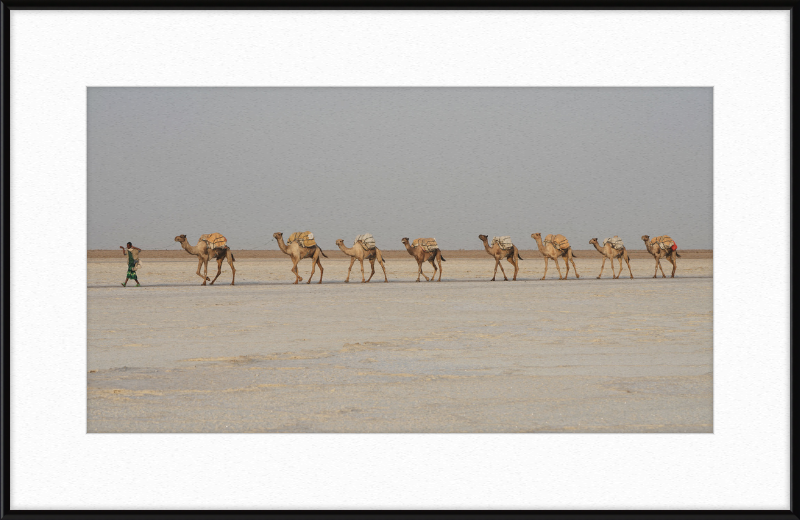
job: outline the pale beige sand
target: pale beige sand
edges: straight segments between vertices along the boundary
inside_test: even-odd
[[[388,260],[389,285],[378,271],[370,284],[361,284],[357,263],[348,285],[342,284],[349,261],[329,250],[323,285],[291,285],[290,259],[242,259],[237,262],[237,286],[231,287],[227,266],[215,286],[200,287],[193,260],[143,260],[141,288],[120,288],[125,272],[124,258],[96,259],[88,262],[88,432],[711,432],[712,424],[712,260],[680,260],[676,279],[652,279],[653,260],[633,259],[634,279],[611,280],[608,264],[602,280],[596,280],[601,256],[579,258],[576,263],[583,278],[559,281],[553,263],[544,282],[542,257],[524,260],[518,282],[490,282],[494,260],[454,258],[444,263],[443,283],[415,283],[416,265],[411,258]],[[305,279],[311,268],[307,259],[299,265]]]

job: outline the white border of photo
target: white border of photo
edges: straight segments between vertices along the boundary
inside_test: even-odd
[[[11,422],[11,508],[53,508],[280,509],[284,508],[789,509],[789,11],[324,12],[172,11],[11,11]],[[86,216],[86,91],[89,86],[701,86],[714,87],[714,434],[86,434]],[[763,259],[741,257],[741,244],[760,237],[772,237],[775,248]],[[120,186],[120,204],[137,194]],[[56,240],[72,240],[71,249],[57,251]]]

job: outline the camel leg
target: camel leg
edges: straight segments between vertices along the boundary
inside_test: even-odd
[[[362,278],[362,283],[365,283],[364,270],[363,259],[359,259],[361,268]]]
[[[382,258],[379,262],[384,274],[385,278],[385,283],[388,283],[388,278],[385,271],[385,267]]]
[[[674,275],[676,270],[677,262],[676,264],[676,259],[673,254],[670,254],[667,258],[671,263],[673,267],[672,270],[671,278],[674,278]]]
[[[559,279],[566,279],[566,277],[562,278],[562,277],[559,264],[558,261],[558,257],[555,257],[554,260],[555,263],[559,273]],[[568,272],[568,264],[567,266],[567,274]]]
[[[513,281],[516,281],[516,279],[518,271],[518,260],[514,257],[507,257],[507,261],[513,265],[514,266],[514,270]]]
[[[235,279],[235,273],[236,271],[234,266],[233,257],[233,256],[229,249],[226,256],[230,267],[232,271],[232,280],[231,285],[234,285]]]
[[[312,270],[307,281],[307,284],[310,284],[311,281],[315,272],[317,264],[317,260],[313,257],[312,258]]]
[[[323,283],[322,282],[323,274],[324,270],[321,263],[321,259],[322,258],[318,257],[316,262],[319,267],[320,271],[320,279],[318,283],[319,284]],[[312,278],[309,278],[309,283],[311,279]],[[363,273],[362,271],[362,275],[363,277]]]
[[[499,259],[497,261],[497,266],[498,264],[504,277],[504,281],[508,281],[508,279],[505,273],[502,265]],[[495,271],[496,273],[496,269],[495,267]]]
[[[436,276],[437,269],[433,259],[428,260],[428,261],[432,266],[434,270],[434,271],[429,281],[433,281]]]
[[[218,258],[217,260],[218,266],[218,271],[214,279],[210,283],[210,285],[213,285],[216,280],[219,276],[221,272],[221,267],[223,259],[222,258]]]
[[[201,274],[201,269],[203,262],[203,261],[202,257],[198,257],[198,265],[196,274],[202,278],[204,282],[200,285],[206,285],[206,277]]]
[[[426,280],[427,281],[429,280],[422,270],[422,266],[423,262],[418,262],[418,266],[419,270],[418,273],[418,277],[416,281],[418,282],[420,281],[419,276],[422,275]]]
[[[375,259],[370,257],[369,262],[370,260],[371,272],[370,276],[367,280],[367,282],[369,282],[375,273],[375,267],[374,269]]]
[[[439,277],[438,281],[441,281],[442,270],[441,263],[441,256],[437,256],[437,260],[439,268]],[[501,268],[502,270],[502,267]]]
[[[661,270],[662,276],[662,278],[666,278],[666,276],[663,271],[663,268],[660,263],[660,258],[657,257],[656,260],[657,264],[657,268]],[[657,275],[657,272],[656,273]]]
[[[351,261],[350,265],[348,269],[348,273],[346,278],[345,283],[349,283],[349,279],[352,267],[353,266],[355,261],[355,257],[351,257]]]
[[[575,265],[573,257],[570,248],[567,258],[572,264],[576,279],[579,279],[580,277],[579,273],[578,273],[576,265]],[[613,272],[613,263],[612,265],[612,274]],[[565,262],[566,264],[566,259]]]
[[[630,278],[632,279],[634,278],[632,274],[631,267],[630,269],[629,257],[626,255],[624,258],[626,262],[627,266],[629,270]],[[621,273],[621,270],[620,271]]]
[[[495,281],[497,268],[499,264],[499,260],[497,259],[496,259],[496,265],[495,263],[493,278],[489,281]]]
[[[549,258],[546,256],[544,257],[545,265],[544,274],[542,278],[542,280],[544,280],[546,276],[546,274],[548,267],[548,262]]]
[[[604,256],[602,261],[600,274],[599,274],[597,278],[600,279],[602,275],[603,269],[604,271],[604,266],[606,258],[605,256]],[[613,271],[612,269],[612,273],[613,275]]]
[[[302,281],[302,277],[299,276],[297,267],[299,260],[299,258],[296,262],[293,258],[293,267],[291,270],[292,273],[295,274],[296,278],[294,284],[296,284],[300,281]]]

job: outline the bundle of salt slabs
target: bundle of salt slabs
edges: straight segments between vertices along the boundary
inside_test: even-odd
[[[501,249],[506,250],[512,249],[513,247],[512,240],[511,242],[510,236],[505,236],[497,237],[497,236],[493,238],[493,243],[499,243]]]
[[[376,247],[374,238],[372,234],[366,233],[367,234],[358,235],[355,240],[357,244],[360,240],[366,249],[375,249]]]
[[[562,250],[567,250],[570,246],[568,240],[564,236],[560,234],[555,235],[549,234],[545,239],[544,243],[550,243],[557,249]]]
[[[611,243],[612,247],[615,249],[619,250],[623,249],[623,241],[617,236],[615,236],[610,238],[606,238],[603,242],[603,246],[607,243]]]
[[[659,236],[651,239],[651,244],[657,244],[663,250],[667,251],[672,250],[676,250],[677,246],[675,242],[668,235],[662,235],[664,236]]]
[[[201,235],[200,240],[205,241],[208,245],[209,249],[224,249],[226,246],[227,239],[219,233],[213,233],[211,234],[207,234]]]
[[[416,247],[421,246],[423,250],[430,252],[439,249],[435,238],[417,238],[412,242],[412,247]]]
[[[316,245],[313,234],[309,230],[304,232],[295,232],[290,235],[288,243],[290,244],[296,242],[302,247],[311,247]]]

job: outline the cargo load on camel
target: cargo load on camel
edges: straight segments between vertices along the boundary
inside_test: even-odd
[[[289,244],[296,242],[302,247],[311,247],[316,245],[313,234],[309,230],[304,232],[296,232],[291,234],[289,238],[288,243]]]
[[[363,245],[367,250],[371,250],[376,248],[375,240],[372,234],[366,233],[367,234],[358,235],[355,240],[357,244],[360,240]]]
[[[224,249],[226,246],[227,240],[224,236],[219,233],[213,233],[211,234],[207,234],[201,235],[200,240],[206,242],[208,249]]]
[[[510,236],[503,236],[499,237],[495,236],[493,239],[493,243],[499,243],[500,248],[504,250],[509,250],[513,248],[513,245]]]
[[[663,235],[651,239],[651,244],[657,244],[662,250],[666,251],[677,250],[677,245],[671,237]]]
[[[413,241],[412,247],[422,247],[423,250],[430,252],[437,250],[438,246],[435,238],[418,238]]]
[[[550,234],[545,238],[544,243],[548,243],[552,244],[554,248],[562,251],[567,249],[571,246],[568,241],[564,236],[560,234],[554,235]]]
[[[617,236],[615,236],[610,238],[606,238],[603,242],[603,246],[604,246],[608,243],[610,243],[613,248],[619,250],[625,249],[624,248],[623,241]]]

